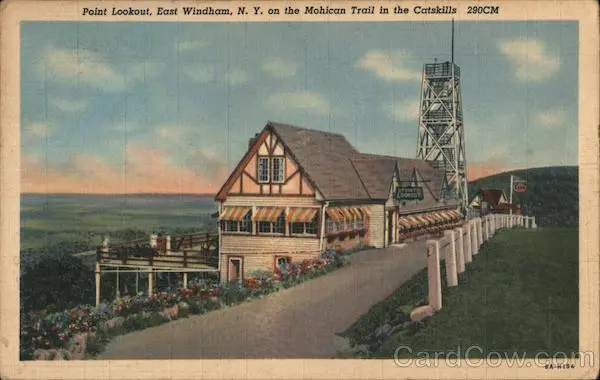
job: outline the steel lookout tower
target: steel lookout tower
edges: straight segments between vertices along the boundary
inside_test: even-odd
[[[451,60],[443,63],[434,62],[424,64],[422,78],[422,85],[419,112],[419,128],[417,150],[417,158],[428,161],[435,167],[445,171],[449,190],[445,197],[460,199],[462,211],[465,212],[468,204],[468,193],[466,177],[466,164],[462,107],[460,78],[461,76],[460,69],[454,62],[454,20],[452,20],[452,37]]]

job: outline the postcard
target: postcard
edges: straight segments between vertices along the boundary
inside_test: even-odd
[[[599,371],[599,222],[598,7],[592,1],[296,1],[9,1],[2,3],[1,157],[0,196],[2,377],[8,379],[143,378],[314,379],[597,378]]]

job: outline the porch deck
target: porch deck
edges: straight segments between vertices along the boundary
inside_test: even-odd
[[[168,243],[159,239],[154,247],[143,240],[134,241],[123,243],[105,245],[98,248],[97,253],[97,263],[102,266],[110,266],[129,267],[168,270],[215,271],[218,266],[218,234],[191,234],[193,235],[175,236],[170,238]]]

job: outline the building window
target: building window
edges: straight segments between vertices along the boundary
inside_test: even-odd
[[[252,231],[252,227],[251,212],[248,212],[244,217],[239,223],[239,231],[241,232],[245,232],[249,233]]]
[[[294,223],[291,223],[290,226],[290,230],[291,234],[304,234],[304,228],[305,230],[304,223],[302,222],[298,222]]]
[[[356,229],[360,229],[364,228],[364,222],[362,218],[361,219],[357,219],[355,223],[355,227]]]
[[[284,178],[285,162],[284,157],[273,157],[272,160],[272,181],[275,183],[283,183],[285,179]]]
[[[224,232],[239,232],[250,233],[252,228],[251,211],[248,212],[241,221],[232,221],[224,220],[220,222],[221,226],[221,230]]]
[[[313,219],[313,221],[305,222],[298,222],[290,223],[290,233],[294,235],[316,235],[317,232],[316,223]]]
[[[258,181],[262,183],[270,182],[269,181],[269,158],[267,157],[259,157],[258,160]]]
[[[270,222],[266,222],[260,221],[258,224],[257,229],[259,233],[270,233],[271,231],[271,224]]]
[[[333,233],[337,232],[336,226],[337,227],[336,223],[332,221],[328,216],[326,219],[326,233]]]
[[[278,233],[282,234],[285,233],[285,218],[282,212],[277,219],[273,223],[273,228],[272,232],[274,233]]]
[[[266,233],[285,234],[285,218],[282,212],[274,222],[269,222],[259,221],[257,227],[258,233]]]
[[[286,257],[279,256],[275,258],[275,262],[276,268],[282,270],[287,268],[291,262],[291,258],[286,256]]]

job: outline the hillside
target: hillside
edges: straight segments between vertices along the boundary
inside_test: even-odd
[[[520,203],[525,215],[535,215],[538,226],[548,227],[552,226],[571,227],[578,226],[579,205],[578,186],[578,166],[556,166],[549,167],[525,169],[502,173],[478,179],[469,183],[469,196],[471,200],[473,195],[482,188],[503,188],[508,198],[510,193],[510,175],[512,174],[527,180],[528,190],[523,193],[513,193],[513,203]]]

